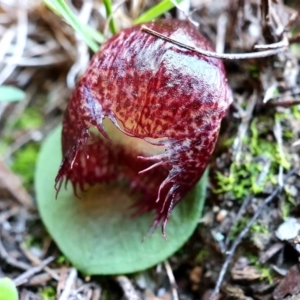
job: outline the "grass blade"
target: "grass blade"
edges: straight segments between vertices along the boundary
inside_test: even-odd
[[[103,0],[103,3],[105,7],[106,11],[107,18],[109,18],[112,14],[112,5],[111,0]],[[112,34],[116,34],[117,32],[113,19],[111,17],[110,24],[109,22],[110,29],[112,33]]]
[[[164,13],[168,11],[174,7],[174,5],[171,0],[164,0],[159,3],[151,8],[140,16],[134,21],[134,24],[138,24],[151,21],[152,20],[158,17]],[[180,3],[184,0],[174,0],[178,5]]]
[[[95,30],[87,24],[82,24],[78,18],[70,9],[67,5],[64,0],[43,0],[44,3],[53,11],[64,19],[81,37],[90,48],[95,52],[99,51],[99,47],[98,43],[102,43],[105,41],[105,37],[99,32]]]

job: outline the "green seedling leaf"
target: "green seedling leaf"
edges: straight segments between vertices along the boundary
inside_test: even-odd
[[[134,24],[138,24],[151,21],[151,20],[155,19],[166,12],[175,7],[172,1],[170,0],[164,0],[152,7],[140,16],[134,21]],[[184,0],[174,0],[178,5],[180,3]]]
[[[62,188],[55,201],[54,179],[57,173],[61,160],[61,128],[56,128],[48,137],[43,144],[38,160],[35,176],[35,185],[38,208],[42,219],[49,232],[62,252],[73,265],[86,274],[117,274],[131,273],[148,268],[164,260],[181,247],[194,231],[201,214],[207,183],[207,173],[188,196],[176,206],[170,218],[166,230],[168,241],[163,240],[160,228],[153,233],[146,236],[154,216],[150,214],[144,214],[138,217],[132,218],[134,210],[130,208],[138,197],[128,193],[125,186],[113,184],[106,186],[97,186],[92,188],[79,199],[74,196],[71,186],[67,185],[66,189]]]
[[[53,11],[60,16],[74,29],[76,33],[80,35],[87,45],[96,53],[99,49],[99,43],[103,43],[105,41],[105,37],[99,32],[88,25],[81,23],[77,16],[73,13],[64,0],[43,0],[44,3]]]
[[[4,278],[0,278],[0,299],[7,300],[18,300],[18,294],[17,289],[13,281],[10,279],[6,277]]]
[[[13,102],[20,101],[24,99],[26,95],[23,91],[13,86],[1,85],[0,88],[0,102]]]

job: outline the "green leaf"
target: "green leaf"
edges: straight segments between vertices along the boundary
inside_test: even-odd
[[[1,85],[0,88],[0,102],[11,102],[20,101],[24,99],[26,95],[23,91],[13,86]]]
[[[168,11],[173,8],[174,8],[174,4],[169,0],[164,0],[152,7],[140,16],[134,21],[134,24],[138,24],[151,21],[152,20],[158,17],[164,13]],[[178,5],[180,3],[184,0],[174,0]]]
[[[103,0],[104,5],[106,10],[106,13],[107,17],[110,17],[112,13],[112,4],[111,0]],[[113,19],[111,19],[109,25],[110,25],[110,29],[112,34],[116,34],[117,30],[116,31],[115,25]]]
[[[18,300],[18,293],[15,285],[13,281],[10,279],[6,277],[0,279],[0,299],[7,300]]]
[[[90,48],[95,52],[99,51],[99,47],[98,43],[102,43],[105,41],[105,37],[102,34],[86,24],[82,24],[78,18],[70,9],[64,0],[43,0],[44,3],[53,11],[64,19],[81,37]]]
[[[164,240],[159,229],[152,234],[145,236],[153,220],[153,215],[149,213],[136,218],[131,218],[133,211],[129,208],[135,200],[124,187],[114,185],[94,187],[90,191],[83,195],[83,199],[77,199],[74,195],[70,185],[60,191],[57,201],[55,200],[54,179],[57,173],[61,160],[61,128],[59,127],[52,132],[44,142],[38,160],[35,178],[35,185],[38,208],[42,219],[49,232],[63,253],[78,269],[86,274],[115,274],[136,272],[150,267],[164,260],[180,248],[193,232],[201,215],[207,182],[206,174],[189,195],[175,207],[166,229],[168,241]]]

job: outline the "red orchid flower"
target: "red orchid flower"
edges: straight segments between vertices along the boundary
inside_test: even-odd
[[[86,72],[80,80],[72,94],[64,117],[62,138],[63,158],[56,180],[56,187],[58,192],[63,181],[71,181],[76,194],[81,190],[99,183],[126,182],[131,190],[140,194],[140,199],[136,204],[136,215],[154,210],[156,215],[152,226],[162,225],[163,235],[169,217],[174,206],[192,189],[202,176],[215,145],[221,121],[230,105],[231,97],[222,61],[185,49],[141,31],[141,24],[124,30],[112,37],[92,59]],[[150,28],[164,35],[187,45],[212,51],[212,47],[193,25],[186,21],[174,20],[159,20],[146,25]]]

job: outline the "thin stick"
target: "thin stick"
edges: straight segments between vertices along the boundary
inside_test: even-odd
[[[269,102],[265,103],[264,106],[281,107],[289,107],[295,105],[299,105],[300,103],[300,99],[297,99],[293,100],[287,100],[283,101]]]
[[[236,238],[229,251],[228,250],[228,255],[225,261],[219,274],[218,280],[213,293],[210,298],[210,300],[216,300],[219,293],[220,289],[221,286],[229,265],[231,262],[235,252],[238,246],[241,242],[246,236],[248,232],[251,227],[261,214],[263,210],[279,193],[282,189],[282,186],[278,185],[271,195],[266,198],[261,204],[256,211],[256,212],[246,226],[240,233],[238,237]],[[291,171],[285,176],[284,181],[286,183],[287,179],[294,175],[294,174],[300,170],[300,168],[296,168]]]
[[[27,259],[31,261],[32,264],[36,265],[40,265],[42,261],[32,254],[26,247],[24,243],[22,243],[21,242],[20,247]],[[48,267],[46,266],[44,269],[44,271],[48,273],[51,277],[57,281],[59,281],[59,277],[57,273]]]
[[[174,300],[179,300],[178,292],[177,291],[175,278],[171,267],[167,259],[166,261],[165,259],[164,264],[165,268],[170,282],[171,288],[173,299]]]
[[[70,296],[72,292],[72,288],[74,285],[76,281],[77,277],[77,270],[74,268],[73,267],[70,271],[67,279],[62,293],[59,299],[60,300],[65,300],[69,299]]]
[[[283,47],[288,47],[289,43],[288,39],[285,35],[282,40],[278,42],[270,44],[262,45],[256,45],[255,44],[254,49],[258,50],[262,49],[260,50],[271,49],[275,49]]]
[[[15,285],[18,286],[25,283],[34,275],[42,270],[47,265],[54,260],[54,257],[48,257],[48,258],[41,262],[41,264],[35,267],[33,267],[28,270],[16,278],[14,280]]]
[[[116,279],[123,291],[124,295],[124,299],[129,300],[140,300],[142,299],[138,293],[135,289],[133,285],[129,279],[125,276],[117,276]]]
[[[16,61],[17,61],[21,59],[25,49],[28,33],[28,14],[23,4],[18,8],[17,13],[17,30],[16,43],[13,50],[13,56],[16,57]],[[14,64],[10,65],[6,65],[2,70],[0,73],[0,85],[11,75],[17,66],[17,64]]]
[[[234,141],[233,143],[232,150],[234,159],[236,162],[240,162],[242,150],[242,142],[246,135],[252,118],[254,109],[258,98],[257,94],[256,92],[251,95],[251,96],[248,102],[246,109],[241,117],[242,120],[239,126],[237,136]]]
[[[30,265],[25,263],[21,261],[16,260],[15,258],[9,255],[9,254],[4,247],[2,243],[1,236],[0,237],[0,257],[7,263],[17,268],[24,270],[30,270],[31,266]]]
[[[156,31],[151,29],[144,25],[142,25],[141,30],[147,33],[157,37],[171,43],[180,47],[206,56],[211,57],[222,59],[235,60],[242,59],[246,59],[261,58],[270,56],[278,54],[283,52],[287,50],[287,46],[280,47],[276,49],[271,49],[259,52],[241,53],[221,54],[214,52],[198,48],[190,46],[187,45],[166,36]]]

